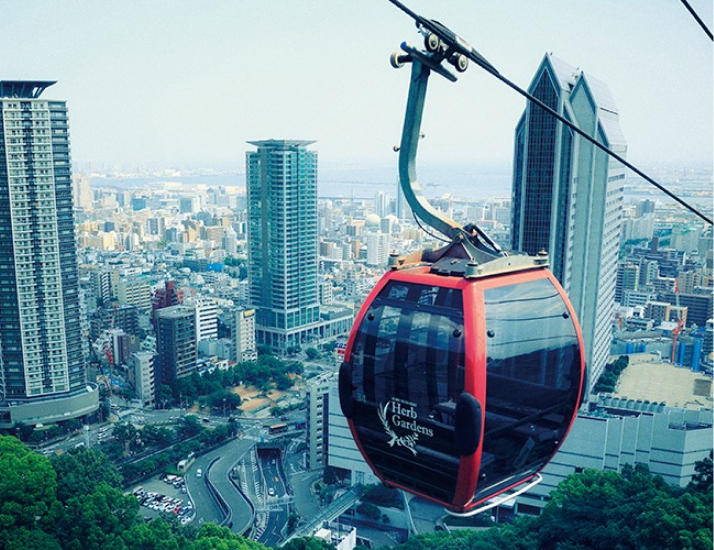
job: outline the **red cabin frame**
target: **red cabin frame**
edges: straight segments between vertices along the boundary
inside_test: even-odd
[[[531,269],[477,278],[431,274],[429,265],[394,270],[387,272],[371,292],[356,318],[345,352],[345,361],[340,370],[340,400],[358,448],[377,477],[384,483],[438,503],[458,513],[469,512],[496,495],[506,492],[531,480],[542,470],[559,448],[571,427],[581,403],[586,373],[582,337],[573,308],[561,286],[549,270],[542,268]],[[352,367],[354,347],[367,313],[389,285],[400,283],[459,291],[463,306],[463,392],[480,412],[480,416],[470,431],[477,432],[474,452],[458,457],[458,471],[452,500],[437,496],[386,475],[379,454],[372,451],[374,441],[367,449],[359,433],[367,408],[355,396]],[[489,407],[488,389],[489,339],[493,345],[494,335],[487,325],[496,323],[487,320],[486,296],[512,289],[517,292],[529,284],[555,290],[547,298],[563,316],[554,323],[567,329],[568,352],[560,355],[566,357],[564,366],[544,366],[543,359],[538,359],[541,371],[535,374],[544,379],[546,370],[561,373],[550,377],[567,389],[555,391],[547,388],[547,384],[524,382],[503,377],[502,391],[509,391],[507,383],[522,387],[513,394],[528,395],[542,390],[545,403],[557,394],[552,413],[548,407],[541,413],[514,420],[492,411]],[[485,437],[490,451],[503,446],[496,435],[501,428],[487,432],[490,417],[511,421],[511,435],[530,431],[533,435],[522,435],[527,444],[517,453],[496,453],[483,450]],[[401,438],[392,449],[397,433],[388,428],[393,437],[389,448],[384,447],[384,453],[411,454],[397,447],[411,444],[410,440]],[[414,424],[429,422],[426,418],[416,418],[415,408],[410,410]],[[537,455],[536,466],[528,467],[528,457],[532,454]],[[491,486],[486,479],[491,471],[499,471]],[[541,302],[534,300],[530,306],[535,311],[542,310]],[[551,351],[539,351],[541,357],[558,356]],[[416,458],[420,443],[415,443],[410,450]],[[386,426],[386,404],[382,413],[382,423]],[[524,462],[521,468],[503,464]],[[493,363],[492,370],[502,365],[502,361]],[[513,476],[508,476],[508,468],[513,468]],[[517,369],[520,363],[514,363],[510,368]],[[421,427],[422,435],[430,428]],[[529,320],[530,326],[540,323]],[[497,387],[492,376],[492,388]],[[491,396],[495,409],[496,398]]]

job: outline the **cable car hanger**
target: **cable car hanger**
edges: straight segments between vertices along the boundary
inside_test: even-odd
[[[415,119],[413,124],[420,125],[423,106],[423,96],[428,78],[428,70],[432,70],[453,82],[457,80],[456,76],[441,63],[445,60],[459,72],[463,72],[468,68],[469,59],[531,102],[535,104],[592,144],[616,160],[708,224],[714,225],[711,219],[623,158],[543,102],[504,76],[487,60],[463,39],[445,26],[437,21],[426,18],[414,12],[398,0],[388,0],[414,20],[419,31],[424,37],[426,51],[419,51],[405,42],[400,46],[406,54],[393,53],[391,60],[393,67],[398,68],[409,62],[413,63],[412,84],[410,88],[410,101],[412,96],[411,87],[415,87],[415,78],[417,74],[414,64],[423,66],[427,68],[422,88],[420,103],[413,106]],[[402,179],[402,148],[400,148],[400,181],[404,190],[404,183]],[[445,232],[439,227],[434,228],[453,238],[449,231]],[[416,155],[416,144],[412,142],[413,154]],[[405,135],[409,121],[405,120]],[[408,106],[407,119],[410,116]],[[421,203],[424,199],[416,199]],[[405,190],[405,196],[410,200]]]
[[[420,24],[420,31],[425,37],[426,51],[421,51],[405,43],[401,45],[404,55],[398,52],[391,55],[391,65],[397,69],[411,62],[412,69],[401,143],[395,150],[399,152],[399,173],[400,185],[406,199],[415,216],[451,240],[449,245],[435,251],[426,250],[399,258],[390,256],[390,266],[394,269],[422,262],[432,264],[431,272],[447,274],[460,274],[467,278],[485,276],[515,269],[541,268],[548,265],[547,253],[543,252],[536,257],[508,254],[474,223],[462,226],[431,206],[422,193],[416,174],[416,157],[419,139],[424,136],[420,131],[428,80],[433,71],[453,82],[458,79],[442,62],[452,64],[459,73],[465,71],[471,57],[490,67],[489,63],[464,41],[441,24],[426,19],[428,26]],[[432,27],[438,29],[438,35],[431,31]]]

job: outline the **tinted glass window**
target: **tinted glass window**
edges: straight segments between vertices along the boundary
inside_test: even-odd
[[[481,472],[476,496],[490,492],[502,485],[510,484],[537,471],[553,454],[566,431],[578,402],[581,367],[575,326],[558,291],[548,279],[521,284],[485,290],[487,365],[486,413]]]
[[[360,442],[372,461],[386,478],[436,498],[452,501],[459,461],[453,449],[453,414],[456,400],[463,390],[464,350],[461,292],[453,289],[395,282],[390,282],[369,307],[355,337],[351,353],[354,411],[353,421],[360,437]]]

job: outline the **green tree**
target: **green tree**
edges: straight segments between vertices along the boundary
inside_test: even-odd
[[[132,495],[125,495],[119,490],[112,487],[105,483],[100,483],[91,493],[79,495],[69,499],[63,518],[58,523],[57,536],[67,550],[104,550],[108,548],[123,548],[123,536],[126,531],[139,524],[141,519],[138,513],[139,505],[137,499]]]
[[[322,345],[323,350],[327,352],[333,352],[337,345],[337,343],[334,339],[323,344]]]
[[[59,455],[54,455],[50,458],[50,462],[57,476],[57,497],[64,502],[73,497],[92,493],[101,482],[117,489],[121,487],[121,477],[116,468],[106,457],[103,453],[84,447],[80,447]]]
[[[227,389],[221,389],[208,395],[205,401],[208,406],[218,409],[225,410],[228,414],[239,407],[242,403],[241,397],[237,394]]]
[[[56,474],[47,458],[34,452],[16,438],[11,436],[0,436],[0,547],[5,547],[3,541],[20,540],[13,532],[19,529],[25,529],[22,536],[26,539],[40,535],[34,531],[50,526],[61,513],[61,506],[56,496],[57,487]]]
[[[179,437],[184,438],[191,437],[198,434],[202,430],[202,426],[200,420],[194,415],[187,415],[182,418],[178,428]]]
[[[299,522],[300,516],[294,512],[291,512],[288,518],[287,525],[287,533],[291,533],[296,529]]]
[[[591,548],[711,548],[712,540],[710,527],[712,519],[711,503],[701,494],[683,492],[666,484],[660,476],[651,476],[646,466],[624,467],[622,474],[590,470],[567,477],[551,495],[551,500],[538,520],[538,532],[543,548],[554,548],[565,543]]]
[[[304,366],[302,362],[298,361],[292,361],[288,363],[284,366],[285,372],[297,375],[303,374],[304,370]]]
[[[285,391],[292,387],[294,383],[293,379],[292,379],[285,373],[279,373],[274,377],[276,388],[281,391]]]
[[[320,356],[320,352],[316,348],[310,347],[305,350],[306,355],[309,360],[314,360]]]
[[[166,427],[148,424],[141,431],[141,438],[146,444],[152,446],[163,447],[171,443],[175,438],[174,431]]]
[[[688,486],[690,490],[707,494],[712,496],[713,490],[713,462],[712,458],[714,453],[710,451],[709,456],[695,464],[695,473]]]
[[[232,533],[228,528],[218,526],[212,523],[203,523],[199,529],[192,547],[195,550],[265,550],[264,546],[251,540],[246,539],[240,535]]]
[[[379,509],[375,504],[368,502],[363,502],[358,505],[356,512],[370,519],[377,520],[381,517],[381,513]]]
[[[75,418],[76,419],[71,419],[64,422],[63,427],[67,433],[71,433],[82,429],[83,425],[81,421]]]
[[[61,550],[60,542],[52,535],[45,532],[39,529],[29,529],[25,527],[21,527],[7,531],[0,531],[0,548],[7,550],[28,550],[32,549],[53,550]]]
[[[403,509],[403,500],[400,491],[380,484],[372,486],[362,497],[361,500],[365,502],[369,502],[379,506],[383,506]]]
[[[349,473],[345,470],[331,466],[325,466],[323,473],[323,482],[328,485],[334,485],[342,482]]]
[[[31,425],[27,425],[21,422],[18,422],[15,428],[17,436],[20,440],[24,441],[28,441],[34,430],[34,427]]]
[[[174,397],[172,388],[167,385],[163,384],[159,386],[157,393],[157,404],[159,404],[161,408],[166,408],[169,403],[173,401]]]
[[[113,431],[113,435],[120,443],[126,447],[133,448],[135,447],[138,433],[134,425],[128,422],[124,422],[115,424]]]
[[[160,517],[150,522],[133,526],[123,533],[123,539],[128,550],[182,550],[192,548],[192,542],[188,540],[183,532],[172,530],[171,526]]]

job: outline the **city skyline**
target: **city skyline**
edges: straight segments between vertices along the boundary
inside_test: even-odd
[[[7,28],[0,36],[0,45],[8,52],[2,70],[4,78],[57,79],[52,96],[68,100],[74,160],[125,164],[216,165],[239,167],[250,139],[315,139],[323,166],[396,165],[392,146],[399,140],[409,72],[390,69],[387,56],[403,41],[420,43],[411,20],[384,0],[357,5],[347,2],[275,2],[260,4],[219,2],[200,12],[192,2],[157,4],[30,3],[10,2],[0,7],[0,16]],[[680,3],[653,6],[645,1],[623,7],[613,1],[593,5],[574,3],[564,6],[551,2],[535,5],[507,2],[494,6],[412,0],[410,8],[453,27],[505,75],[526,88],[533,68],[547,51],[576,67],[585,67],[610,85],[623,115],[621,125],[629,140],[629,159],[636,163],[660,161],[712,163],[712,45]],[[512,129],[524,107],[524,100],[474,66],[455,84],[435,81],[430,90],[425,113],[426,138],[420,147],[420,161],[512,164]],[[692,4],[711,27],[712,5],[699,1]],[[20,39],[30,32],[41,39],[30,42]]]

